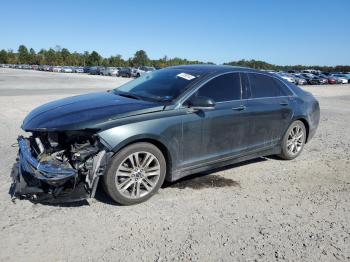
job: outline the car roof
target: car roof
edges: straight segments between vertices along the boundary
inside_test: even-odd
[[[265,72],[254,69],[245,67],[232,66],[226,65],[222,65],[202,64],[195,64],[193,65],[184,65],[169,67],[168,68],[178,69],[189,70],[193,70],[200,71],[204,73],[219,73],[243,71],[254,72],[267,73]]]

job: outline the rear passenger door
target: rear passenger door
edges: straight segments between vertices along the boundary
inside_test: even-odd
[[[246,77],[248,78],[249,86],[247,94],[246,110],[249,115],[249,132],[247,133],[249,146],[248,147],[249,151],[253,151],[271,147],[277,145],[280,141],[291,120],[293,114],[292,107],[293,97],[291,91],[278,78],[261,73],[247,73]]]

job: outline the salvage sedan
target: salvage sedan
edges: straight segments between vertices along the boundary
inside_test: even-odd
[[[113,200],[124,205],[136,204],[146,200],[156,193],[165,180],[171,182],[191,174],[263,156],[278,155],[283,159],[294,159],[300,154],[304,146],[314,135],[320,119],[319,105],[316,99],[309,93],[275,75],[247,68],[207,65],[194,65],[172,67],[151,72],[114,90],[71,97],[46,104],[35,109],[23,120],[22,129],[29,133],[27,137],[18,137],[19,151],[18,161],[12,173],[13,180],[12,191],[14,196],[41,202],[62,202],[79,200],[94,196],[98,182],[102,183],[104,189]]]

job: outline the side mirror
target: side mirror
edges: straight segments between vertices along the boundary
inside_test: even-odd
[[[201,96],[198,96],[191,98],[188,103],[189,107],[195,110],[208,109],[214,109],[215,107],[215,102],[213,99],[206,97]]]

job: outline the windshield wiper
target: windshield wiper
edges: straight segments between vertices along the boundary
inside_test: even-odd
[[[140,100],[141,100],[143,99],[139,96],[135,95],[131,93],[124,93],[118,92],[117,95],[129,98]]]

